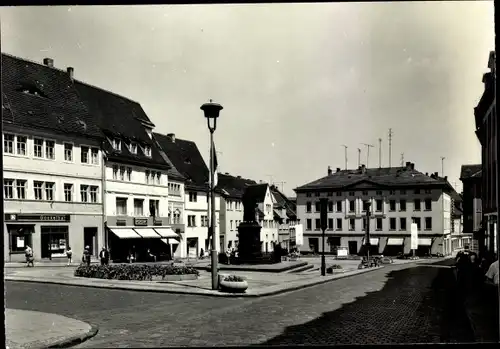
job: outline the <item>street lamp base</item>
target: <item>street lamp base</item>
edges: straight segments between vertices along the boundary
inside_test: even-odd
[[[321,257],[321,275],[324,276],[326,275],[326,265],[325,256],[324,253]]]
[[[217,251],[215,250],[211,250],[211,268],[212,286],[212,290],[218,290],[219,287],[218,282],[218,268]]]

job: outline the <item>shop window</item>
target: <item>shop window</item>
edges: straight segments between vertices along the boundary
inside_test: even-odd
[[[41,226],[41,249],[42,253],[41,257],[44,258],[65,257],[65,248],[69,245],[69,241],[68,226]]]
[[[7,226],[8,231],[10,236],[10,253],[20,253],[24,252],[27,246],[33,247],[32,242],[32,235],[34,232],[34,226]]]

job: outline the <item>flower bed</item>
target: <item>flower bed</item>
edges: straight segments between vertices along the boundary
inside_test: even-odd
[[[221,291],[225,292],[236,293],[244,293],[248,287],[248,285],[247,281],[243,278],[239,276],[233,275],[229,275],[221,278],[220,285]]]
[[[132,264],[114,264],[112,265],[92,265],[88,266],[84,265],[80,265],[74,272],[74,276],[81,277],[103,279],[151,281],[154,279],[169,279],[169,276],[174,276],[192,275],[197,277],[199,273],[197,270],[191,267],[182,266],[164,265]]]
[[[337,264],[334,264],[326,269],[326,272],[329,274],[337,273],[342,272],[344,272],[344,270],[342,266]]]

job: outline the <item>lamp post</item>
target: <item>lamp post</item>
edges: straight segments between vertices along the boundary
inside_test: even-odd
[[[365,229],[366,233],[365,239],[365,243],[367,258],[367,265],[370,266],[370,245],[371,247],[370,238],[370,215],[371,217],[370,208],[371,204],[369,200],[365,202],[366,212],[366,225]]]
[[[209,103],[205,103],[199,108],[204,111],[204,115],[207,120],[208,128],[210,132],[210,188],[211,206],[210,225],[208,229],[209,240],[211,237],[211,265],[212,287],[213,291],[218,289],[218,274],[217,255],[215,243],[215,198],[214,191],[215,187],[214,178],[215,165],[214,161],[215,157],[214,151],[213,134],[216,128],[217,119],[220,112],[223,108],[219,103],[213,103],[211,99]]]
[[[325,250],[325,231],[327,227],[327,213],[328,199],[326,198],[321,198],[320,201],[320,225],[322,232],[322,244],[321,265],[321,275],[324,276],[326,275],[326,271]]]

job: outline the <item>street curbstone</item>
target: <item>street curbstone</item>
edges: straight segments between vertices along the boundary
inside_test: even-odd
[[[97,335],[99,329],[97,325],[88,324],[91,326],[90,330],[86,333],[82,335],[80,335],[74,336],[64,340],[62,340],[53,344],[48,346],[48,348],[67,348],[80,344]]]

